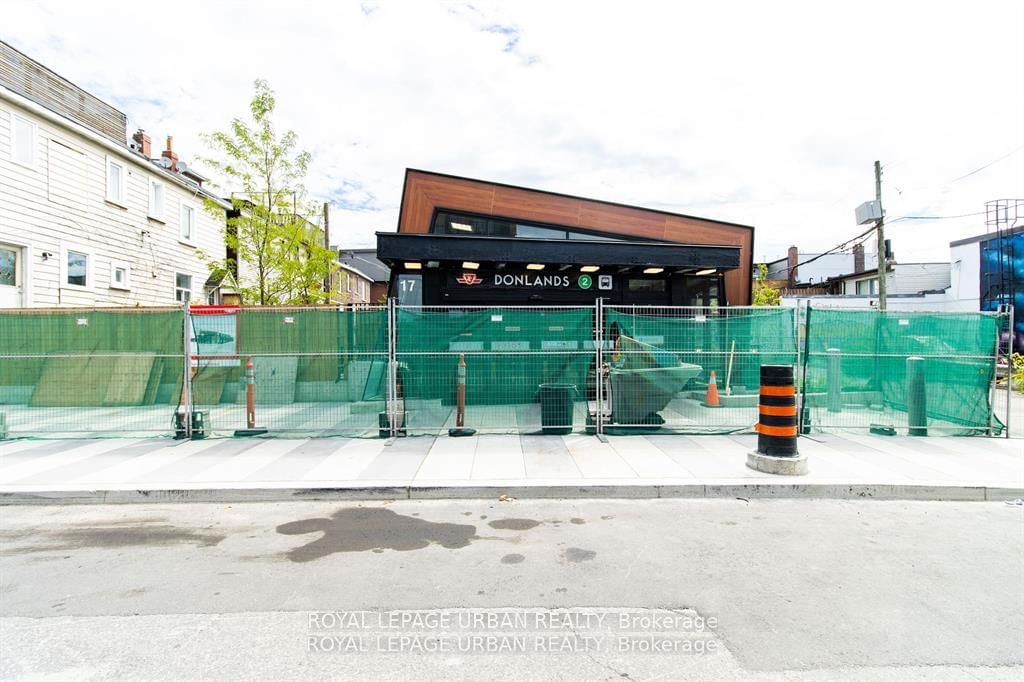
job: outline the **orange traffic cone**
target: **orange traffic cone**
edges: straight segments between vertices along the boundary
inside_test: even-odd
[[[712,370],[707,388],[706,397],[704,403],[705,406],[720,406],[719,396],[715,371]]]

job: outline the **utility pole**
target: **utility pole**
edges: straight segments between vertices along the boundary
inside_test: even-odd
[[[876,191],[876,200],[878,204],[879,216],[876,221],[877,249],[877,258],[879,278],[878,282],[879,304],[879,310],[886,311],[886,290],[887,264],[884,234],[884,211],[881,200],[881,170],[880,161],[876,160],[874,164]]]
[[[337,252],[332,259],[332,267],[329,269],[323,282],[323,289],[326,294],[326,303],[335,303],[333,295],[332,279],[333,271],[333,263],[337,258]],[[324,201],[323,208],[323,224],[324,242],[323,246],[329,249],[330,247],[329,203]]]

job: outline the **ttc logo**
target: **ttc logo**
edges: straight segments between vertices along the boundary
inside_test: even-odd
[[[455,280],[460,284],[467,285],[475,285],[479,284],[484,281],[475,274],[471,272],[461,274],[463,275],[459,277]]]

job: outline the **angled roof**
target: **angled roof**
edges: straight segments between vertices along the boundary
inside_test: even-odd
[[[356,270],[374,282],[388,282],[390,277],[390,268],[376,257],[376,249],[338,249],[339,260],[341,264]]]

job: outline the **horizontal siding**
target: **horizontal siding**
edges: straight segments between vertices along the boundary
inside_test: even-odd
[[[82,150],[73,148],[58,140],[48,139],[47,183],[48,189],[48,198],[51,202],[67,207],[84,206],[88,200],[88,193],[84,184],[79,180],[86,175],[88,166],[87,156]]]
[[[224,257],[223,220],[204,212],[201,197],[136,164],[118,158],[128,169],[125,208],[106,202],[106,150],[89,140],[79,138],[20,108],[16,113],[34,121],[39,126],[36,141],[37,163],[34,170],[11,162],[8,103],[0,107],[0,240],[32,243],[32,306],[70,305],[167,305],[175,302],[175,273],[180,272],[193,276],[193,300],[200,298],[209,270],[197,254],[200,249],[214,257]],[[61,245],[73,244],[92,253],[93,284],[87,291],[59,287]],[[191,203],[197,210],[196,248],[178,242],[181,202]],[[163,181],[165,192],[165,223],[148,219],[149,178]],[[109,288],[112,262],[127,262],[131,268],[131,292]],[[79,150],[80,156],[57,142]],[[44,251],[53,255],[43,261]]]
[[[925,264],[914,264],[896,265],[894,272],[890,277],[894,290],[890,293],[917,293],[921,291],[942,290],[950,286],[950,265],[946,263],[927,263]]]

